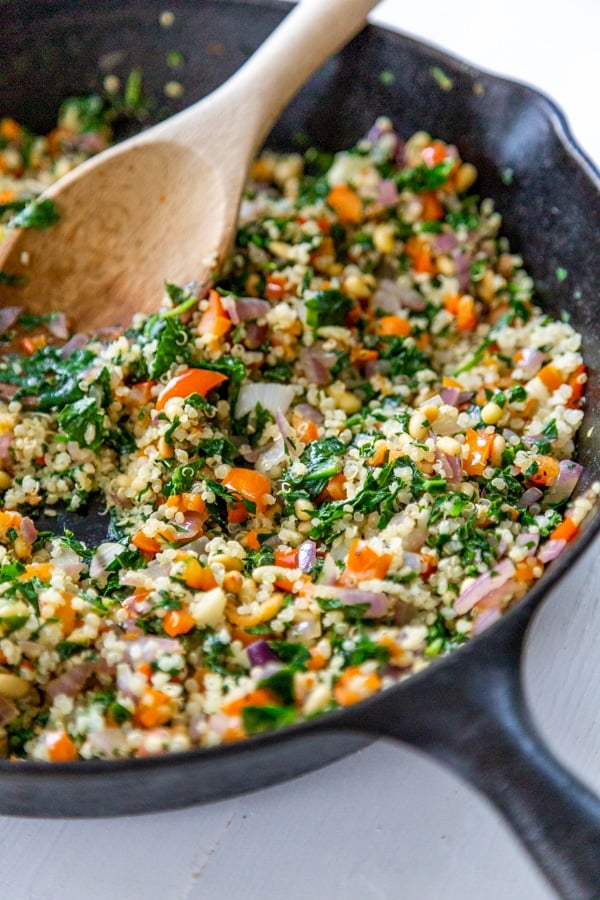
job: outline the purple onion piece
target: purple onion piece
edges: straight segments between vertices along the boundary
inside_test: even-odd
[[[23,310],[23,306],[6,306],[4,307],[0,307],[0,335],[4,335],[16,322]]]
[[[306,540],[298,547],[298,566],[304,572],[310,571],[316,562],[316,554],[317,546],[315,542],[310,540]]]
[[[399,196],[396,184],[393,179],[382,179],[378,185],[378,199],[381,206],[388,208],[397,204]]]
[[[503,559],[486,572],[478,577],[457,599],[454,604],[454,610],[459,615],[465,614],[483,599],[506,583],[515,574],[515,566],[511,559]]]
[[[344,605],[352,605],[365,604],[367,607],[365,616],[372,618],[379,618],[387,614],[389,605],[387,596],[383,593],[367,591],[333,585],[320,585],[316,591],[316,596],[324,598],[333,598],[337,599]]]
[[[458,484],[462,476],[462,459],[456,456],[452,456],[436,449],[435,454],[436,458],[441,464],[444,475],[449,484]]]
[[[526,377],[531,378],[539,371],[544,359],[543,353],[537,349],[530,347],[526,347],[521,350],[521,357],[518,363],[518,367]]]
[[[270,647],[268,643],[263,638],[247,646],[246,651],[250,662],[252,666],[263,666],[270,662],[280,662],[279,658]]]
[[[337,360],[335,353],[324,350],[322,344],[317,343],[309,347],[303,347],[300,352],[300,360],[303,372],[309,382],[319,385],[324,385],[329,383],[331,379],[330,371]]]
[[[59,312],[50,317],[50,318],[46,325],[47,330],[55,337],[60,340],[67,340],[69,333],[66,316],[63,312]]]
[[[561,460],[559,464],[559,473],[553,486],[547,492],[545,496],[545,502],[551,504],[557,504],[562,502],[571,496],[583,471],[583,466],[576,462],[571,460]]]
[[[88,337],[82,333],[77,333],[70,338],[63,346],[60,351],[60,355],[62,359],[68,359],[75,351],[84,347],[88,342]]]
[[[543,544],[538,553],[538,558],[541,562],[546,563],[555,559],[563,550],[567,544],[566,540],[559,539],[561,540],[550,539]]]
[[[440,389],[440,396],[444,403],[451,406],[459,407],[471,401],[474,396],[474,392],[470,391],[462,391],[461,389],[454,387],[449,387]]]
[[[250,297],[240,297],[235,301],[236,311],[238,317],[240,321],[247,321],[259,319],[267,314],[271,308],[271,304],[267,301],[263,299]]]
[[[85,661],[73,667],[48,683],[46,690],[49,696],[53,699],[62,694],[72,697],[80,692],[94,671],[96,664],[90,661]]]
[[[32,520],[28,517],[23,517],[20,527],[20,532],[23,539],[25,541],[29,544],[33,544],[38,536],[38,532]]]
[[[531,487],[524,492],[517,504],[518,508],[527,508],[536,503],[543,497],[543,491],[536,487]]]
[[[501,618],[501,612],[497,607],[493,607],[484,610],[478,615],[473,624],[472,635],[477,636]]]
[[[318,425],[322,424],[324,420],[324,416],[318,409],[311,405],[306,403],[300,403],[295,408],[296,413],[303,418],[311,421]]]
[[[529,548],[528,556],[534,555],[538,547],[540,538],[539,533],[533,533],[523,532],[518,535],[516,539],[515,544],[520,547],[525,546]]]
[[[457,247],[458,241],[455,234],[451,232],[446,232],[435,235],[433,239],[434,248],[439,253],[447,254]]]

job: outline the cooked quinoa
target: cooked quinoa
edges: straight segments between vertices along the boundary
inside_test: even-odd
[[[242,206],[235,248],[211,285],[167,285],[161,311],[108,334],[73,335],[63,316],[31,317],[17,306],[2,321],[4,348],[0,363],[0,543],[0,744],[6,757],[57,761],[150,755],[233,741],[356,702],[413,674],[493,623],[524,595],[573,536],[593,505],[594,491],[568,504],[582,469],[572,458],[586,379],[578,335],[567,321],[554,321],[535,305],[532,281],[500,232],[501,220],[492,203],[469,194],[478,174],[454,147],[421,132],[404,142],[382,118],[356,147],[333,157],[265,154],[258,159]],[[18,199],[59,174],[73,159],[37,138],[38,157],[18,160],[24,132],[14,123],[0,122],[0,198],[8,220]],[[35,515],[63,506],[84,511],[91,495],[104,498],[109,538],[98,547],[85,547],[74,535],[38,532]]]

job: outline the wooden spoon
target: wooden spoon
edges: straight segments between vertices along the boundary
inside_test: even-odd
[[[376,0],[302,0],[244,66],[219,89],[170,119],[94,157],[58,181],[43,195],[54,200],[61,219],[46,230],[30,229],[15,230],[0,249],[0,271],[26,278],[22,286],[0,285],[0,304],[24,305],[32,313],[63,310],[79,330],[120,323],[128,325],[134,312],[151,313],[159,307],[166,281],[178,284],[204,280],[223,260],[233,237],[238,209],[250,163],[285,104],[320,65],[359,31]]]

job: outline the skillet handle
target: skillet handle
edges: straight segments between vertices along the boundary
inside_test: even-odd
[[[546,877],[564,900],[594,900],[600,897],[600,800],[556,760],[536,731],[525,704],[520,675],[520,652],[530,610],[523,609],[510,617],[439,667],[431,669],[407,682],[400,692],[392,689],[349,711],[344,723],[352,728],[398,739],[416,745],[447,765],[491,801],[508,823]]]

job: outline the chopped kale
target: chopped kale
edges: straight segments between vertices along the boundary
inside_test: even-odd
[[[287,726],[291,724],[296,720],[297,714],[295,709],[291,707],[273,706],[245,706],[242,711],[242,719],[244,728],[247,734],[251,735]]]
[[[309,326],[316,329],[323,326],[343,325],[346,317],[354,305],[353,301],[339,290],[331,288],[318,291],[314,296],[305,301],[306,313],[306,321]]]
[[[12,223],[15,227],[26,228],[46,229],[58,221],[60,217],[55,204],[51,199],[44,199],[42,200],[34,200],[29,203],[19,212],[12,218]]]

